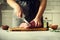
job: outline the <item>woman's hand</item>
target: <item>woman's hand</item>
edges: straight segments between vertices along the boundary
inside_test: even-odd
[[[15,15],[17,15],[20,19],[22,16],[23,11],[21,7],[17,2],[16,4],[16,0],[7,0],[7,3],[14,9],[15,13]]]
[[[19,8],[14,9],[17,17],[20,18],[22,17],[23,12],[22,8],[19,7]]]
[[[31,21],[32,25],[34,20],[34,22],[35,27],[41,27],[42,24],[40,19],[35,18],[36,19],[34,19]]]

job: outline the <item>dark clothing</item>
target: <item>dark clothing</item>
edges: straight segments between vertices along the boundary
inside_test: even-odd
[[[17,0],[16,2],[21,6],[24,11],[25,16],[26,20],[30,22],[33,18],[34,19],[37,13],[39,8],[40,2],[39,0]]]
[[[20,6],[22,8],[25,15],[25,19],[29,22],[34,19],[38,11],[40,4],[40,0],[16,0],[16,1]],[[43,19],[42,18],[42,20],[43,20]]]

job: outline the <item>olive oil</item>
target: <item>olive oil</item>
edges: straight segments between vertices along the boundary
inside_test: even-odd
[[[49,26],[47,25],[49,25],[47,17],[45,17],[45,20],[43,22],[44,28],[48,28],[49,30]]]

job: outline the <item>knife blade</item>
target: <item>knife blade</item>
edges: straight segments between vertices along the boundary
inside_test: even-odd
[[[23,14],[22,19],[23,21],[29,25],[29,23],[24,17],[26,16],[24,15]]]
[[[28,24],[30,23],[24,18],[23,17],[23,21]]]

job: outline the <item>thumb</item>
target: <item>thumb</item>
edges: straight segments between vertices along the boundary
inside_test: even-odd
[[[20,18],[22,18],[22,13],[18,13],[18,15],[16,15]]]

